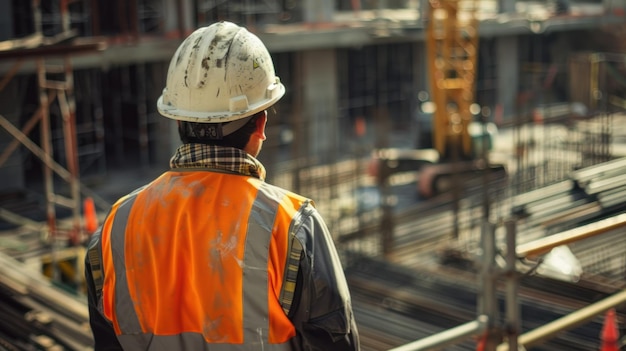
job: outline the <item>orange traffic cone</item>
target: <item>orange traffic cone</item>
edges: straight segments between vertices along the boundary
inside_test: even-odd
[[[489,335],[485,334],[479,338],[477,345],[476,350],[477,351],[484,351],[487,337]]]
[[[89,234],[93,234],[96,231],[98,224],[94,201],[91,197],[86,197],[83,204],[84,210],[85,231]]]
[[[615,309],[611,309],[606,312],[605,321],[602,329],[601,336],[601,346],[600,351],[619,351],[618,342],[619,336],[619,332],[617,328],[616,318],[615,313]]]

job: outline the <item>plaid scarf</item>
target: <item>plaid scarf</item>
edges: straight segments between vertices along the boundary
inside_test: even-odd
[[[193,143],[181,145],[176,151],[170,162],[171,169],[184,168],[196,168],[215,169],[238,173],[244,175],[255,177],[264,180],[266,173],[264,166],[254,157],[242,150],[236,148]]]

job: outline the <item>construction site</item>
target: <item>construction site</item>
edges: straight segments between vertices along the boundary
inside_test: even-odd
[[[343,263],[363,351],[476,350],[580,351],[625,349],[626,317],[626,1],[622,0],[262,0],[110,0],[0,0],[0,319],[0,350],[93,350],[83,271],[87,242],[116,200],[168,170],[170,160],[180,141],[176,124],[158,113],[156,103],[164,88],[169,62],[180,43],[196,29],[225,19],[244,26],[266,44],[286,93],[268,112],[267,137],[259,158],[268,171],[266,181],[313,199],[330,230]]]

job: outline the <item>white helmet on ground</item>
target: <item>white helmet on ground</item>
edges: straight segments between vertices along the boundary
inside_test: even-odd
[[[177,120],[204,123],[223,123],[243,119],[267,108],[275,103],[284,95],[285,89],[275,73],[271,56],[259,38],[242,27],[229,22],[220,22],[196,30],[182,42],[172,59],[169,66],[166,85],[157,103],[158,110],[163,116]]]

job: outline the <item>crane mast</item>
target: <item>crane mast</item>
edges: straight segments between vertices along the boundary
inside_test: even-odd
[[[462,158],[472,158],[472,142],[468,127],[472,119],[471,106],[474,102],[475,96],[476,65],[478,52],[478,21],[475,15],[475,3],[471,0],[429,0],[429,6],[426,38],[428,63],[429,67],[431,96],[436,108],[433,123],[433,145],[443,159]]]

